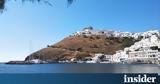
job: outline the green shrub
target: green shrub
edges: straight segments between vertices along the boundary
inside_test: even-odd
[[[122,41],[124,42],[122,44],[124,48],[127,47],[129,47],[135,43],[135,40],[133,38],[129,37],[123,37]]]

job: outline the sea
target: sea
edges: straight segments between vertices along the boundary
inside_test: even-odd
[[[80,64],[25,64],[27,65],[23,64],[22,65],[14,64],[7,64],[1,63],[0,66],[0,73],[160,73],[160,65],[154,64],[88,64],[84,63]]]
[[[151,74],[151,76],[157,76],[157,81],[156,79],[157,84],[159,84],[160,81],[157,75],[155,74],[160,73],[160,65],[152,64],[34,64],[26,65],[6,64],[2,63],[1,65],[0,63],[0,84],[124,84],[124,74],[132,75],[133,76],[137,76],[138,74],[142,74],[142,75],[147,73],[147,75]]]

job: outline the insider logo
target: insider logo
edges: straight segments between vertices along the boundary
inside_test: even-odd
[[[156,77],[147,76],[146,74],[141,74],[143,75],[134,76],[130,76],[124,75],[124,83],[155,83]]]

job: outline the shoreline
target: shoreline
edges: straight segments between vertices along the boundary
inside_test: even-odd
[[[114,62],[108,63],[85,63],[87,62],[80,63],[72,62],[74,63],[70,62],[66,63],[68,62],[64,63],[55,62],[53,63],[35,63],[24,61],[11,61],[7,62],[4,62],[0,64],[14,65],[27,65],[40,64],[125,64],[123,65],[128,64],[129,66],[129,64],[133,65],[131,64],[138,64],[136,65],[140,64],[139,65],[143,64],[147,64],[160,65],[159,63],[142,63],[138,62],[128,63],[112,63]]]

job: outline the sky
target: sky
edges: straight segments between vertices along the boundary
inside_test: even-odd
[[[52,45],[73,33],[81,30],[85,27],[91,26],[97,29],[105,29],[122,31],[137,32],[142,32],[155,29],[160,29],[160,0],[76,0],[71,6],[67,7],[67,0],[50,0],[53,6],[50,6],[43,3],[32,3],[28,2],[24,3],[21,3],[20,0],[16,2],[14,0],[6,2],[6,8],[4,13],[0,14],[0,62],[6,62],[12,60],[24,60],[26,56],[36,51],[46,47],[48,45]]]

